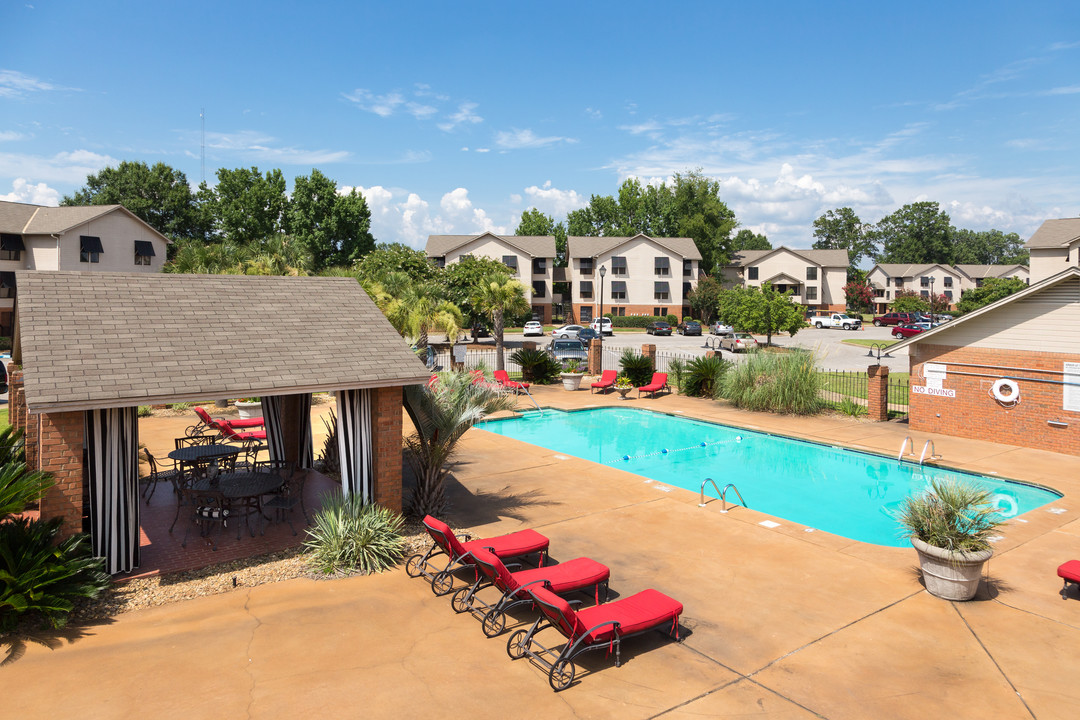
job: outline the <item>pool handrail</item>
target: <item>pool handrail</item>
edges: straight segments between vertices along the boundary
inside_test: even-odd
[[[904,437],[899,453],[897,457],[898,462],[901,462],[905,454],[904,450],[908,447],[912,448],[910,454],[914,456],[914,450],[913,441],[910,435]]]
[[[932,439],[928,439],[924,445],[919,461],[920,466],[924,464],[924,460],[928,457],[932,460],[937,456],[935,447]],[[932,451],[929,456],[925,455],[928,448]]]
[[[727,483],[721,491],[712,478],[707,478],[701,483],[700,494],[700,498],[699,507],[706,507],[704,492],[705,484],[712,484],[722,502],[722,508],[720,512],[726,514],[728,510],[726,503],[726,493],[728,489],[734,490],[738,496],[743,507],[747,507],[745,501],[737,487],[732,483]]]

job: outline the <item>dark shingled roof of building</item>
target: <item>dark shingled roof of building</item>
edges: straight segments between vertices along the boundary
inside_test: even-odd
[[[31,412],[50,412],[267,395],[279,395],[423,383],[431,375],[353,278],[18,271],[14,360],[24,368],[25,396]]]

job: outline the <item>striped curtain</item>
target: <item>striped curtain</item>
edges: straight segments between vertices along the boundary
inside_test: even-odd
[[[136,407],[86,411],[85,416],[85,439],[90,501],[91,544],[94,557],[105,557],[107,573],[113,574],[131,571],[139,565],[140,517],[138,487],[138,428]]]
[[[300,397],[299,454],[297,467],[303,469],[311,469],[314,465],[313,435],[312,433],[311,414],[312,398],[311,394],[306,394]]]
[[[354,493],[359,494],[365,502],[373,502],[372,435],[371,404],[372,390],[345,390],[336,392],[339,454],[343,495],[347,497]]]
[[[282,396],[261,396],[264,422],[267,438],[269,461],[285,461],[284,441],[282,427]]]

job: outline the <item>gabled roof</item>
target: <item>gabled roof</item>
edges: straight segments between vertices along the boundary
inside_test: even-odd
[[[701,261],[702,256],[694,240],[690,238],[654,237],[640,233],[629,237],[607,236],[571,236],[567,237],[568,249],[568,257],[573,258],[595,258],[612,252],[621,246],[631,241],[641,239],[655,243],[675,255],[685,259]]]
[[[767,250],[746,250],[738,251],[733,254],[730,266],[735,267],[746,266],[758,263],[775,254],[782,252],[786,252],[794,255],[813,265],[821,267],[841,267],[846,268],[849,264],[849,255],[847,250],[824,249],[794,249],[784,246]]]
[[[1054,219],[1046,220],[1026,243],[1026,248],[1054,248],[1068,246],[1080,239],[1080,218],[1066,218],[1064,219]]]
[[[462,247],[474,241],[489,237],[502,242],[518,250],[531,258],[554,258],[556,254],[556,245],[554,236],[503,236],[487,232],[476,235],[429,235],[425,250],[426,255],[431,258],[445,256],[452,251]]]
[[[429,372],[353,278],[17,271],[15,359],[25,370],[25,396],[31,413],[86,409],[413,384],[428,380]]]
[[[798,279],[785,272],[780,272],[771,277],[763,279],[762,282],[768,282],[772,284],[802,284],[805,282]]]
[[[1013,273],[1020,269],[1028,273],[1028,267],[1020,264],[1001,265],[958,264],[953,267],[971,278],[999,278]]]
[[[915,277],[922,276],[936,269],[946,272],[953,272],[953,267],[939,263],[917,264],[893,263],[878,263],[871,270],[872,273],[874,268],[879,268],[890,278],[901,277]]]
[[[999,300],[932,329],[918,334],[891,345],[888,351],[898,350],[934,337],[944,332],[948,332],[966,322],[995,311],[1003,306],[1032,297],[1062,283],[1080,279],[1080,267],[1071,267],[1063,271]],[[1080,291],[1077,291],[1075,302],[1080,303]]]
[[[121,205],[66,206],[54,207],[0,201],[0,232],[29,235],[59,235],[85,223],[115,212],[121,212],[142,225],[149,231],[166,242],[171,244],[171,240],[149,225]]]

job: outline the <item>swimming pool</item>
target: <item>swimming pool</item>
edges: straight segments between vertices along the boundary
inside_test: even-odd
[[[885,458],[881,456],[634,408],[599,408],[576,411],[523,412],[520,417],[485,421],[478,428],[619,469],[697,493],[705,477],[712,477],[720,488],[733,481],[751,509],[866,543],[898,547],[909,545],[891,514],[907,496],[925,489],[933,478],[969,480],[990,490],[1001,515],[1009,519],[1058,499],[1061,494],[1025,484]]]

